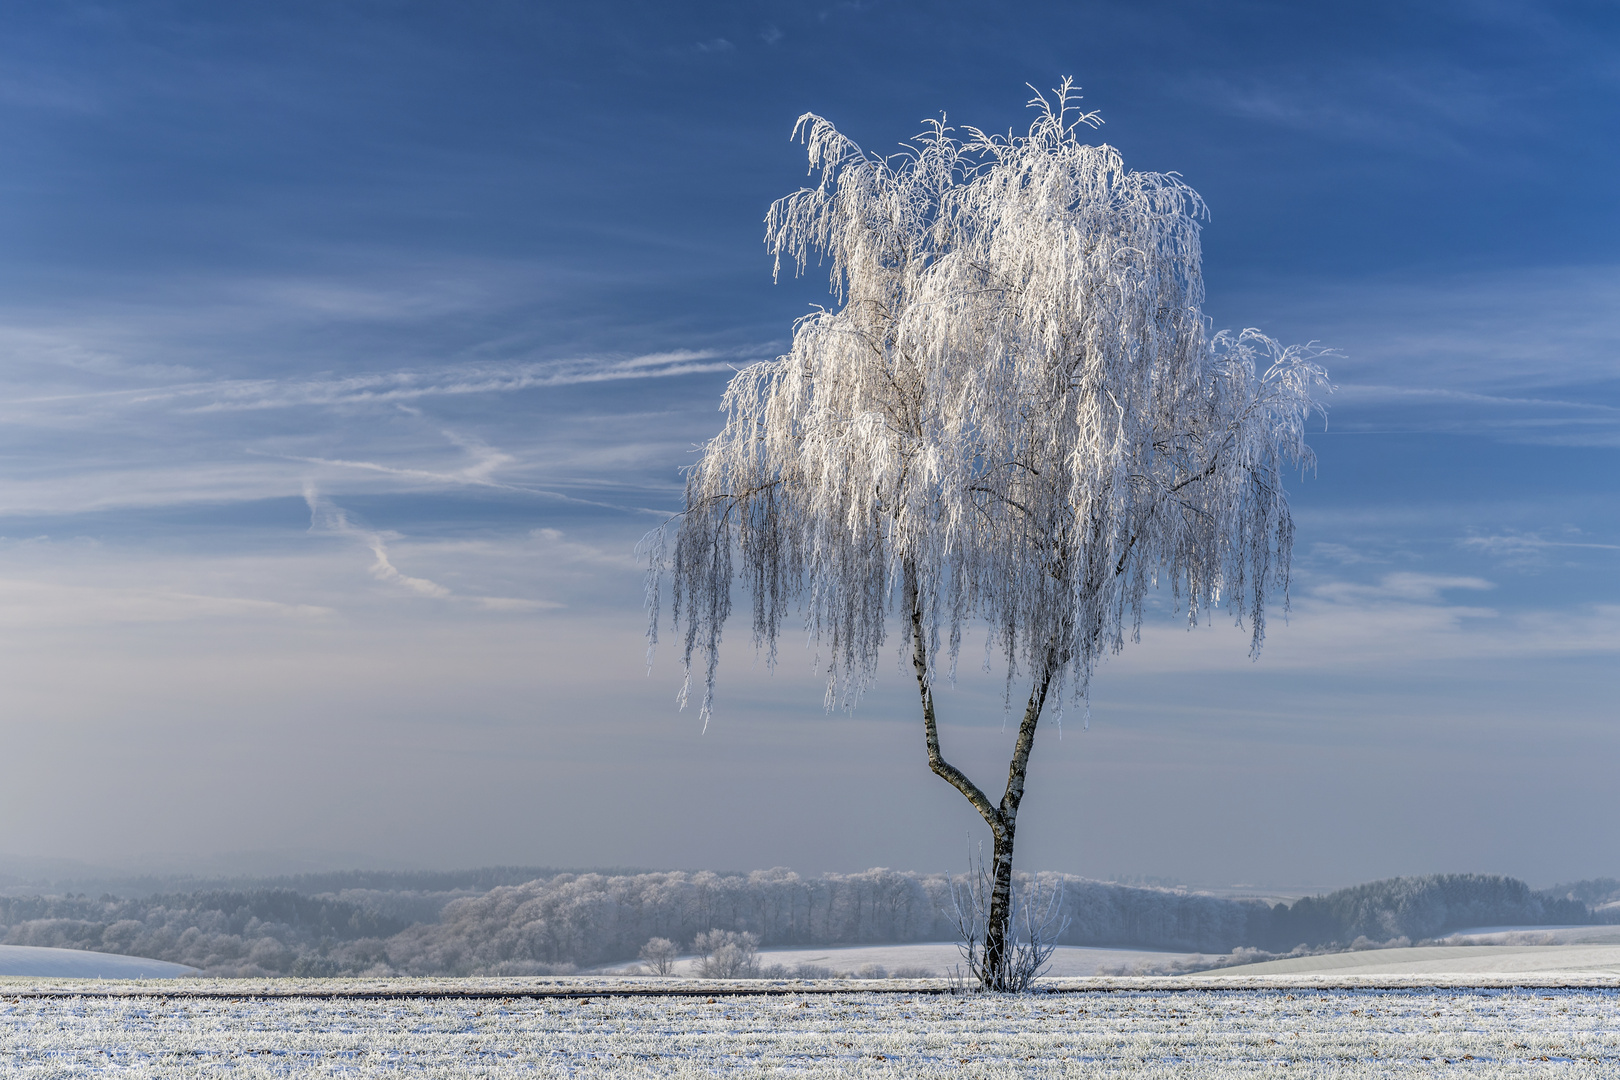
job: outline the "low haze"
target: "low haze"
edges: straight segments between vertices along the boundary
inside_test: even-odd
[[[772,675],[736,625],[722,657],[714,720],[676,710],[680,657],[668,647],[646,667],[640,537],[680,507],[680,469],[720,424],[719,397],[735,367],[784,352],[794,318],[828,300],[821,274],[773,284],[761,219],[806,177],[794,119],[814,110],[870,150],[889,150],[935,116],[996,131],[1026,127],[1029,91],[1074,76],[1130,168],[1176,171],[1210,203],[1203,260],[1213,324],[1331,346],[1329,414],[1309,434],[1320,468],[1291,482],[1297,532],[1291,614],[1275,614],[1259,661],[1223,612],[1189,632],[1164,593],[1141,638],[1098,670],[1087,725],[1077,705],[1041,732],[1020,824],[1019,866],[1099,877],[1151,875],[1195,884],[1324,887],[1400,874],[1502,872],[1539,884],[1620,873],[1614,802],[1620,680],[1620,262],[1616,262],[1620,15],[1609,3],[869,3],[12,4],[0,54],[0,834],[0,870],[51,859],[134,868],[571,866],[959,870],[983,823],[927,766],[915,686],[898,650],[855,713],[825,713],[811,655],[789,645]],[[1010,748],[999,679],[970,664],[939,702],[946,754],[998,789]]]

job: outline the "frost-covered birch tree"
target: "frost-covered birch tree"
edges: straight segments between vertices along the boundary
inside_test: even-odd
[[[650,538],[650,635],[656,643],[661,578],[673,579],[672,624],[682,636],[687,688],[701,681],[701,714],[710,715],[721,636],[739,580],[750,598],[754,644],[774,663],[785,619],[802,610],[827,678],[827,704],[852,706],[874,675],[892,614],[918,684],[928,764],[982,815],[994,840],[985,983],[995,988],[1008,956],[1016,821],[1038,723],[1051,703],[1085,695],[1098,659],[1138,636],[1148,589],[1165,583],[1190,621],[1221,603],[1262,647],[1268,593],[1287,588],[1292,526],[1281,479],[1288,468],[1311,463],[1303,429],[1326,377],[1312,346],[1283,347],[1257,330],[1212,333],[1201,311],[1200,197],[1175,175],[1127,171],[1116,149],[1083,141],[1097,123],[1067,79],[1051,98],[1037,94],[1028,135],[998,136],[933,122],[895,156],[871,155],[812,113],[798,120],[814,184],[776,202],[768,213],[766,242],[780,270],[826,266],[836,304],[798,320],[787,355],[740,370],[722,398],[726,424],[686,473],[685,504],[670,545],[664,530]],[[1029,686],[1002,796],[996,801],[943,756],[936,718],[936,689],[954,676],[964,630],[981,623],[1009,683]]]

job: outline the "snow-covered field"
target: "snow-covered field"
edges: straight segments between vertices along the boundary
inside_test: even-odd
[[[1532,976],[1542,979],[1610,976],[1620,980],[1620,944],[1490,944],[1486,945],[1453,945],[1369,950],[1282,959],[1199,973],[1193,978],[1313,975],[1381,977]]]
[[[135,1077],[423,1076],[428,1077],[689,1077],[723,1075],[806,1077],[1185,1077],[1620,1076],[1620,989],[1125,989],[1005,997],[856,992],[749,997],[721,996],[462,999],[206,998],[163,996],[164,984],[146,984],[141,995],[37,997],[15,982],[0,985],[0,1073],[9,1077],[104,1075]],[[230,991],[229,982],[201,985]]]
[[[911,972],[943,977],[962,966],[960,951],[954,942],[934,942],[813,949],[762,949],[756,956],[762,968],[778,964],[791,970],[803,965],[822,967],[835,974],[856,974],[876,968],[886,973]],[[1160,951],[1061,946],[1054,950],[1047,973],[1054,977],[1080,977],[1166,970],[1173,962],[1201,960],[1198,954]],[[685,956],[676,961],[673,973],[684,976],[695,975],[698,961],[696,956]]]
[[[1521,975],[1620,975],[1620,926],[1481,928],[1450,936],[1448,945],[1398,949],[1380,949],[1301,957],[1221,968],[1207,972],[1204,977],[1325,974],[1382,976]],[[881,976],[899,973],[945,977],[962,964],[954,943],[912,943],[897,945],[810,949],[771,949],[757,953],[762,968],[777,964],[791,971],[801,965],[817,966],[835,974]],[[1060,947],[1054,950],[1046,975],[1056,979],[1113,976],[1178,974],[1209,966],[1218,957],[1187,953],[1084,947]],[[698,958],[689,956],[675,962],[675,975],[696,976]]]
[[[29,976],[43,978],[141,979],[181,977],[196,974],[196,969],[179,964],[138,957],[70,949],[28,946],[0,945],[0,976]]]

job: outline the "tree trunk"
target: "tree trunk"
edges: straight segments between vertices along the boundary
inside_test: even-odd
[[[927,670],[927,650],[921,611],[913,593],[911,608],[914,668],[921,696],[930,769],[957,788],[971,803],[991,829],[993,841],[992,883],[988,920],[985,929],[985,960],[981,988],[998,991],[1016,989],[1008,982],[1015,940],[1012,930],[1012,868],[1017,814],[1024,792],[1029,756],[1056,662],[1051,656],[1038,677],[1027,705],[1009,768],[1007,785],[1000,806],[994,805],[966,775],[943,759],[940,749],[935,710]],[[907,583],[914,581],[908,566]]]
[[[995,834],[993,853],[992,887],[985,939],[985,972],[984,989],[998,991],[1011,990],[1007,976],[1011,966],[1013,947],[1011,896],[1014,831],[1012,822],[1004,830]]]

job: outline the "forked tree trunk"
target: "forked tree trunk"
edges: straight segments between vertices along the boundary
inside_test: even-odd
[[[1028,762],[1036,730],[1055,665],[1050,658],[1038,677],[1025,711],[1010,764],[1006,789],[999,805],[995,805],[966,775],[943,759],[940,749],[934,704],[927,672],[927,649],[921,612],[914,602],[911,614],[914,651],[913,660],[922,702],[929,764],[933,771],[957,788],[971,803],[991,828],[993,843],[992,887],[985,936],[983,989],[999,991],[1014,989],[1008,982],[1012,947],[1012,870],[1017,814],[1024,791]]]

